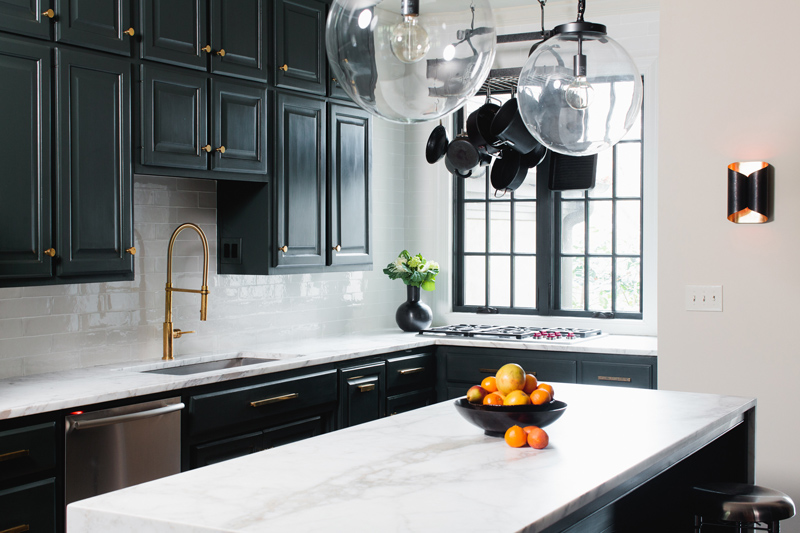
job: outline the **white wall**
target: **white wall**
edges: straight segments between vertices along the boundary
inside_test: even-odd
[[[795,0],[777,0],[755,4],[746,0],[673,0],[661,3],[659,170],[659,304],[659,388],[757,397],[757,482],[786,492],[800,504],[800,459],[798,452],[800,398],[797,393],[800,364],[797,345],[797,308],[800,297],[798,237],[800,224],[795,205],[800,197],[798,134],[800,111],[795,89],[800,83],[796,57],[784,32],[777,29],[800,16],[800,4]],[[727,164],[755,159],[768,161],[775,167],[775,221],[760,225],[736,225],[726,220]],[[684,308],[684,286],[690,284],[723,284],[723,313],[687,312]],[[783,524],[783,531],[800,532],[800,521],[796,518]]]
[[[403,284],[391,281],[380,271],[404,246],[404,127],[375,120],[373,149],[374,271],[364,272],[266,276],[216,276],[216,183],[208,180],[138,176],[134,180],[136,272],[133,282],[104,283],[0,289],[0,379],[136,359],[156,360],[161,358],[167,245],[172,232],[181,222],[197,222],[205,231],[211,244],[210,287],[208,321],[199,322],[199,295],[174,294],[174,323],[177,328],[198,332],[175,341],[176,356],[192,353],[236,351],[253,344],[267,344],[300,336],[309,337],[394,327],[394,309],[406,298]],[[195,232],[184,231],[176,244],[173,263],[173,287],[200,288],[203,250]]]

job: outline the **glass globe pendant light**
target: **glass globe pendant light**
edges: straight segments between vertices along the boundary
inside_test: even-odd
[[[326,31],[326,48],[333,75],[355,103],[372,114],[396,123],[415,123],[438,119],[458,109],[479,90],[491,68],[495,56],[496,36],[493,16],[488,0],[334,0],[328,15]]]
[[[628,132],[640,112],[642,97],[642,80],[635,63],[622,46],[608,36],[604,25],[584,21],[585,0],[579,0],[577,21],[553,28],[553,36],[537,46],[528,59],[520,74],[518,85],[518,104],[521,117],[534,137],[547,148],[566,155],[581,156],[596,154],[614,145]]]

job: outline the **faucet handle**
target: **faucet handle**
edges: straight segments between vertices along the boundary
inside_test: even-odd
[[[192,330],[188,331],[183,331],[179,329],[174,329],[173,332],[173,338],[181,338],[181,336],[187,334],[194,333],[196,332]]]

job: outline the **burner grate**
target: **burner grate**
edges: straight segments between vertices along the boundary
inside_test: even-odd
[[[544,328],[529,326],[501,326],[458,324],[459,325],[440,326],[419,331],[421,335],[437,335],[476,338],[489,338],[511,340],[559,340],[572,342],[600,335],[602,331],[598,329],[574,328]]]

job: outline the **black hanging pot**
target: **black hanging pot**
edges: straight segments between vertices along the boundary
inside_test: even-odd
[[[490,155],[498,153],[500,149],[494,145],[496,140],[491,132],[491,126],[496,114],[500,109],[501,106],[488,102],[470,114],[467,119],[467,131],[470,142],[477,148],[479,152]]]
[[[531,151],[539,144],[527,128],[518,110],[518,102],[516,98],[512,98],[505,102],[496,114],[491,125],[491,135],[496,139],[497,143],[512,148],[520,154],[525,154]]]
[[[547,148],[543,145],[537,142],[535,147],[529,152],[521,156],[521,164],[529,169],[536,167],[543,161],[548,152]]]
[[[447,146],[446,161],[449,161],[451,166],[462,173],[466,173],[479,165],[480,159],[479,153],[476,147],[470,142],[465,133],[461,133]]]
[[[449,143],[445,127],[440,123],[431,133],[428,139],[426,147],[426,159],[429,164],[434,164],[443,158],[446,152]]]
[[[497,191],[508,192],[512,192],[521,186],[527,176],[528,168],[521,164],[521,154],[513,150],[507,149],[502,151],[502,157],[496,160],[492,166],[491,173],[491,184]]]
[[[448,171],[449,172],[457,177],[464,178],[468,178],[472,177],[472,169],[466,172],[462,172],[455,168],[448,157],[445,157],[445,166]]]

